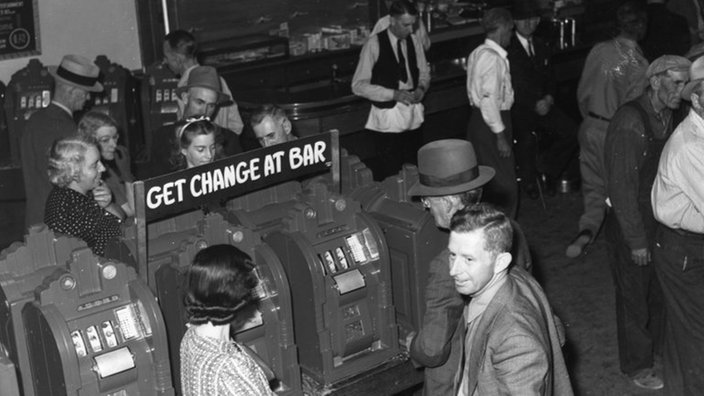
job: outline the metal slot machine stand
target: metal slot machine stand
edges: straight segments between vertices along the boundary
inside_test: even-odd
[[[233,330],[235,339],[253,348],[273,370],[282,386],[277,389],[278,394],[301,394],[301,379],[293,333],[291,297],[287,275],[278,258],[251,228],[241,224],[233,225],[216,214],[205,216],[197,208],[207,205],[211,210],[224,200],[243,195],[290,179],[334,168],[339,159],[337,133],[330,132],[222,159],[213,163],[134,183],[136,217],[133,235],[126,238],[126,242],[132,241],[132,250],[137,258],[139,276],[144,278],[159,298],[166,320],[172,352],[178,350],[186,326],[182,299],[183,287],[183,275],[197,251],[211,244],[228,243],[240,247],[255,260],[262,287],[258,291],[261,299],[258,310],[253,310],[251,320],[242,327]]]
[[[417,167],[406,164],[398,175],[392,176],[380,183],[375,183],[355,190],[351,195],[360,202],[363,209],[375,219],[383,230],[390,252],[393,294],[399,328],[399,339],[408,350],[411,335],[420,328],[425,310],[425,290],[430,262],[447,246],[448,234],[437,227],[432,216],[417,202],[413,202],[408,194],[408,190],[418,178]]]

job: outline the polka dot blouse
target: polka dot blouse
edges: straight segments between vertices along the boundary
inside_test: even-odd
[[[100,207],[90,193],[86,196],[72,189],[54,186],[46,202],[44,222],[52,231],[72,236],[84,240],[96,255],[103,255],[107,242],[121,235],[120,219]]]

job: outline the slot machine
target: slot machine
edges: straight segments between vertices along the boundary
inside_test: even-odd
[[[86,247],[73,251],[66,267],[58,267],[34,290],[35,300],[25,305],[22,312],[34,392],[38,395],[103,395],[107,396],[148,395],[173,395],[166,333],[163,318],[153,294],[132,268],[122,263],[98,257]]]
[[[141,83],[140,94],[142,109],[142,114],[144,137],[144,141],[148,154],[153,144],[159,144],[162,142],[152,142],[151,132],[166,124],[176,122],[178,109],[176,89],[179,79],[165,64],[159,62],[147,67],[143,81]]]
[[[0,253],[0,323],[5,323],[0,328],[0,343],[4,344],[9,358],[17,370],[19,387],[24,396],[38,396],[33,387],[29,358],[28,343],[24,329],[26,328],[22,315],[22,311],[25,305],[35,300],[34,290],[52,273],[59,267],[64,267],[71,256],[73,250],[85,247],[85,242],[70,237],[59,237],[42,225],[30,227],[23,243],[16,242]]]
[[[425,310],[425,289],[429,265],[435,256],[447,246],[448,234],[437,227],[433,218],[417,201],[413,201],[408,194],[408,190],[418,178],[417,167],[406,164],[398,175],[389,177],[381,183],[375,183],[359,188],[352,193],[352,197],[360,202],[364,211],[373,217],[382,229],[389,248],[394,302],[399,329],[399,339],[408,350],[409,335],[420,328]]]
[[[144,137],[142,126],[139,122],[139,110],[137,102],[137,82],[130,71],[122,66],[112,62],[104,55],[99,55],[94,62],[100,69],[102,77],[103,92],[91,92],[89,101],[91,110],[101,111],[115,119],[120,129],[120,144],[128,148],[129,152],[135,155],[144,147]]]
[[[392,300],[388,250],[381,231],[371,217],[361,211],[357,202],[329,192],[325,183],[312,182],[292,201],[290,196],[283,203],[263,206],[254,212],[236,211],[230,213],[231,218],[246,222],[258,222],[265,229],[264,240],[277,254],[287,273],[293,295],[293,313],[300,365],[305,376],[320,384],[331,384],[366,371],[398,354],[397,331]],[[277,205],[288,209],[283,217]],[[270,220],[276,220],[278,226],[272,227]]]
[[[36,110],[49,106],[54,88],[54,81],[47,69],[38,59],[30,59],[27,66],[14,73],[8,86],[4,107],[7,119],[9,138],[10,157],[13,163],[19,165],[20,161],[20,139],[27,121]]]
[[[250,347],[270,366],[279,382],[277,393],[284,395],[301,395],[301,380],[296,347],[293,336],[293,325],[289,286],[287,278],[279,259],[267,245],[262,243],[260,235],[247,228],[234,226],[226,222],[220,214],[204,214],[199,210],[149,224],[148,236],[149,258],[147,279],[158,299],[165,319],[171,355],[171,371],[180,374],[179,347],[186,330],[187,319],[183,299],[186,291],[185,274],[197,252],[205,247],[216,244],[232,244],[252,257],[260,283],[256,291],[259,298],[259,304],[243,311],[241,315],[249,315],[249,319],[241,327],[232,329],[234,339]],[[174,375],[174,382],[180,394],[180,375]],[[127,234],[126,239],[134,241],[134,234]]]

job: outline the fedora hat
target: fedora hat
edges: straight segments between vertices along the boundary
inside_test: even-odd
[[[429,143],[420,148],[418,152],[418,166],[419,180],[414,183],[409,190],[409,194],[413,196],[437,196],[457,194],[478,188],[490,181],[496,175],[492,167],[478,165],[474,149],[471,143],[465,140],[455,139],[444,139]]]
[[[231,100],[230,96],[222,92],[221,80],[215,68],[211,66],[197,66],[190,71],[186,85],[181,87],[177,88],[176,92],[179,97],[184,93],[188,91],[188,89],[196,87],[209,89],[215,91],[218,95],[217,103],[227,102]]]
[[[691,95],[693,90],[695,86],[701,82],[704,78],[704,56],[702,56],[693,61],[689,69],[689,81],[684,87],[681,95],[683,99],[687,100],[691,100]]]
[[[58,66],[49,66],[48,71],[53,76],[56,81],[72,86],[80,88],[90,92],[99,92],[103,91],[103,86],[98,80],[100,69],[92,62],[87,58],[77,55],[65,55]]]
[[[512,15],[514,20],[523,20],[541,16],[542,11],[535,0],[517,0],[513,2]]]

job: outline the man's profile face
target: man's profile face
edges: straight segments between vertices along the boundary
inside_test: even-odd
[[[425,208],[429,209],[430,213],[434,217],[435,224],[438,228],[449,229],[451,218],[458,209],[459,208],[454,208],[451,202],[447,197],[441,196],[425,196],[421,200]]]
[[[258,125],[252,127],[255,135],[262,147],[268,147],[288,141],[288,134],[286,131],[284,124],[287,120],[283,119],[277,120],[267,115]]]
[[[536,29],[540,21],[540,17],[534,17],[526,19],[515,20],[515,25],[516,31],[524,37],[528,38],[532,37],[532,36]]]
[[[688,71],[677,71],[670,70],[658,77],[660,80],[659,87],[656,88],[658,100],[670,109],[677,109],[681,102],[681,94],[684,87],[689,79],[689,75]]]
[[[495,273],[497,255],[485,249],[485,234],[483,229],[479,229],[468,232],[451,232],[448,246],[449,252],[449,262],[450,274],[453,278],[455,283],[455,287],[459,293],[471,296],[484,289],[486,285],[490,282]]]
[[[498,35],[497,33],[498,40],[498,44],[504,48],[505,48],[509,45],[512,32],[513,28],[513,23],[506,23],[504,24],[500,24],[498,28]]]
[[[177,53],[173,50],[168,42],[163,42],[163,48],[164,62],[171,71],[177,75],[181,75],[181,70],[179,57]]]
[[[183,94],[183,99],[186,104],[184,111],[184,118],[203,115],[211,118],[217,106],[218,93],[213,90],[201,87],[193,87],[188,89],[188,92]]]
[[[399,39],[404,39],[413,33],[417,17],[406,13],[402,15],[398,16],[390,16],[390,24],[389,28],[391,33]]]

